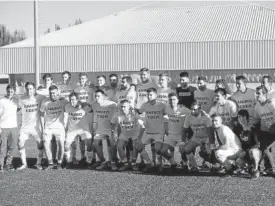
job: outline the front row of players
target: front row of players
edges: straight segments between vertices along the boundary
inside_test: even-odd
[[[155,166],[162,170],[163,157],[169,162],[172,168],[176,168],[177,164],[174,158],[175,148],[178,144],[183,167],[196,171],[198,170],[194,156],[196,148],[200,148],[200,155],[203,161],[202,167],[206,167],[213,171],[223,171],[231,173],[232,171],[239,172],[245,169],[247,162],[251,167],[252,178],[259,178],[259,164],[263,157],[267,156],[271,166],[275,165],[269,151],[273,141],[271,128],[257,128],[251,126],[249,114],[246,110],[240,110],[233,128],[228,127],[222,123],[222,117],[216,114],[210,116],[202,110],[198,102],[194,101],[190,109],[178,105],[178,97],[176,93],[169,93],[169,105],[157,101],[157,92],[154,87],[147,90],[148,101],[138,109],[132,108],[131,103],[125,99],[121,101],[119,105],[107,99],[103,91],[98,89],[95,93],[95,101],[91,105],[81,103],[76,93],[71,93],[68,101],[58,97],[58,88],[53,84],[49,89],[50,97],[43,100],[43,96],[35,95],[35,86],[32,82],[25,85],[27,95],[20,100],[19,104],[22,110],[22,125],[19,138],[19,150],[22,161],[22,166],[18,170],[26,169],[27,165],[24,145],[26,140],[32,135],[37,141],[38,155],[36,169],[42,169],[41,162],[44,150],[49,164],[45,169],[58,168],[64,167],[69,168],[73,167],[71,149],[72,143],[78,140],[85,141],[87,162],[89,168],[104,169],[110,164],[111,170],[125,170],[131,168],[138,171],[136,162],[138,155],[144,164],[143,171],[148,171]],[[59,149],[58,159],[56,164],[52,160],[51,140],[55,136]],[[257,97],[261,107],[267,107],[273,102],[265,101],[258,96],[265,93],[264,87],[257,87]],[[103,139],[107,141],[108,161],[104,158]],[[267,123],[258,118],[262,127]],[[148,154],[149,149],[152,153],[152,159]],[[118,164],[117,152],[120,158],[120,164]],[[97,156],[100,161],[95,161]]]

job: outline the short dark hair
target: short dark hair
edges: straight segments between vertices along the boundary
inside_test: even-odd
[[[79,77],[86,76],[88,79],[88,74],[84,72],[80,72],[82,73],[79,73]]]
[[[100,93],[104,95],[105,95],[105,92],[103,90],[99,89],[98,89],[94,92],[96,93]]]
[[[201,109],[201,105],[200,104],[197,100],[193,100],[192,105],[191,103],[191,107],[196,105],[200,108],[198,109]]]
[[[241,80],[246,83],[247,82],[247,78],[245,76],[241,75],[237,76],[236,77],[236,81],[239,80]]]
[[[239,111],[238,114],[239,115],[245,117],[246,117],[247,120],[249,120],[249,112],[247,110],[243,109]]]
[[[141,67],[140,72],[150,72],[150,69],[145,67],[143,68],[142,69]]]
[[[223,95],[224,96],[227,94],[226,89],[222,88],[218,88],[214,90],[214,93],[219,93]]]
[[[32,85],[35,89],[35,83],[31,82],[26,82],[25,87],[26,88],[30,85]]]
[[[78,100],[79,98],[79,94],[73,91],[73,93],[72,91],[69,95],[69,99],[71,99],[71,97],[75,96]]]
[[[58,90],[58,87],[56,85],[52,85],[49,87],[49,91],[56,90]]]
[[[152,92],[157,93],[157,89],[152,87],[148,89],[147,88],[147,93],[148,93]]]
[[[120,104],[129,103],[130,103],[130,101],[126,99],[124,99],[120,101]]]
[[[227,83],[225,79],[218,79],[217,81],[216,79],[216,84],[222,84],[223,88],[225,89],[227,94],[231,94],[232,92]]]
[[[221,115],[217,113],[215,113],[211,115],[211,117],[212,119],[216,117],[220,117],[222,119]]]
[[[183,72],[182,72],[178,75],[181,77],[188,77],[189,79],[189,73],[185,71]]]
[[[106,80],[106,76],[101,74],[102,75],[98,75],[97,78],[97,79],[102,77],[103,78]]]
[[[207,82],[207,78],[204,76],[199,76],[198,79],[198,81],[202,81],[200,80]]]
[[[43,81],[47,78],[51,78],[51,80],[53,80],[53,76],[49,73],[45,73],[47,74],[44,74],[42,78],[43,80]]]
[[[60,75],[64,76],[62,75],[68,74],[69,78],[71,78],[71,73],[69,71],[65,71]]]
[[[262,86],[258,86],[256,89],[256,91],[262,90],[263,92],[263,94],[267,94],[268,92],[266,88],[264,87],[266,86],[260,85]]]
[[[267,79],[268,79],[268,82],[271,83],[272,83],[272,77],[268,75],[266,75],[262,77],[262,80]]]
[[[15,91],[16,91],[16,87],[15,84],[8,84],[6,88],[6,91],[10,89],[14,90]]]
[[[178,98],[179,98],[177,93],[176,92],[172,92],[168,94],[168,98],[172,97],[173,96],[177,97]]]
[[[109,78],[116,77],[118,80],[118,75],[113,73],[109,75]]]
[[[162,76],[168,77],[170,76],[166,73],[161,73],[160,72],[159,77],[164,77]]]
[[[121,78],[123,79],[121,80],[126,79],[126,82],[130,84],[132,84],[132,78],[129,76],[125,76]]]

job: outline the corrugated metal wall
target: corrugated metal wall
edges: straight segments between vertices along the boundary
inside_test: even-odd
[[[181,70],[185,69],[192,70],[217,70],[240,69],[266,69],[275,68],[275,40],[263,40],[259,41],[237,41],[207,42],[185,43],[166,43],[111,45],[70,46],[60,47],[41,47],[41,72],[56,73],[66,70],[73,72],[78,72],[83,71],[87,72],[116,71],[136,71],[143,67],[147,67],[153,70]],[[7,49],[0,49],[0,73],[16,74],[33,73],[33,48],[15,48]]]

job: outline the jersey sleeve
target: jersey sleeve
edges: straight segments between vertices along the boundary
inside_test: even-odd
[[[183,127],[187,129],[190,127],[190,117],[188,114],[185,119]]]
[[[210,116],[209,118],[208,114],[206,117],[205,115],[206,121],[206,125],[207,127],[211,127],[212,125],[212,120]]]
[[[209,115],[210,117],[216,113],[216,106],[212,106],[209,112]]]
[[[237,103],[236,105],[235,101],[231,101],[230,103],[231,107],[230,105],[230,111],[231,117],[237,117],[238,113]]]
[[[146,103],[142,104],[139,110],[140,113],[144,113],[146,110],[146,104],[144,104]]]
[[[44,101],[42,101],[40,108],[41,113],[42,112],[46,112],[46,105]]]
[[[113,124],[117,124],[118,122],[118,114],[114,114],[112,118],[111,119],[111,123]]]

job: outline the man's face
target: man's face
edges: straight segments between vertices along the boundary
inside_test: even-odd
[[[212,124],[214,128],[218,128],[222,125],[222,121],[221,117],[217,116],[219,117],[213,117],[212,120]]]
[[[88,79],[87,76],[84,75],[79,77],[79,81],[82,86],[86,84],[84,83],[86,83]]]
[[[200,109],[198,105],[192,105],[191,108],[191,114],[196,117],[200,114]]]
[[[221,101],[225,100],[225,96],[223,96],[220,92],[216,92],[218,93],[215,93],[215,98],[217,102],[223,102]]]
[[[172,97],[169,97],[169,102],[170,106],[173,106],[174,107],[178,105],[178,97],[174,96],[170,96]]]
[[[215,87],[216,89],[220,88],[224,88],[223,84],[221,83],[216,83]]]
[[[147,71],[142,71],[140,75],[142,83],[143,82],[147,82],[145,81],[149,80],[150,76],[150,73]]]
[[[271,86],[272,85],[268,82],[268,78],[263,78],[261,83],[262,87],[263,85],[268,91],[269,89]]]
[[[199,80],[197,84],[199,89],[202,90],[205,88],[206,88],[206,84],[208,84],[203,80]]]
[[[99,86],[104,86],[105,82],[105,79],[102,77],[101,77],[97,78],[98,87]]]
[[[7,94],[8,97],[11,98],[15,95],[15,92],[13,88],[10,88],[6,90]]]
[[[58,94],[58,90],[56,89],[52,89],[54,90],[49,91],[49,93],[51,100],[55,100],[53,101],[57,100]]]
[[[256,97],[257,101],[261,102],[259,103],[264,103],[267,99],[266,94],[264,94],[262,89],[258,89],[260,90],[256,90]]]
[[[122,79],[121,84],[122,89],[124,89],[128,88],[129,85],[126,79]]]
[[[159,78],[159,82],[160,86],[165,87],[167,87],[168,83],[168,79],[167,76],[162,76],[160,77]]]
[[[33,85],[29,85],[25,88],[26,90],[27,97],[28,95],[29,97],[34,95],[35,93],[35,87],[34,89]]]
[[[66,73],[62,75],[62,79],[63,83],[67,83],[68,82],[70,78],[68,74]]]
[[[242,125],[247,125],[248,121],[246,117],[247,116],[238,115],[238,122]]]
[[[189,79],[188,77],[180,77],[180,83],[182,87],[186,87],[188,85]]]
[[[242,80],[237,80],[236,83],[237,90],[245,90],[246,89],[246,85],[244,81]]]
[[[46,79],[45,77],[44,84],[44,85],[49,87],[52,83],[54,81],[50,78],[52,77],[47,77]]]
[[[110,83],[111,87],[116,87],[118,83],[118,78],[116,76],[112,76],[110,79]]]
[[[126,102],[124,103],[122,103],[121,106],[121,110],[123,114],[128,114],[130,109],[130,104]]]
[[[156,99],[157,95],[155,92],[151,91],[152,92],[148,92],[147,95],[149,101],[151,101]]]
[[[95,98],[97,102],[99,102],[103,100],[104,96],[101,92],[97,92],[95,95]]]
[[[71,96],[70,98],[70,102],[71,106],[76,107],[78,102],[78,100],[76,96]]]

